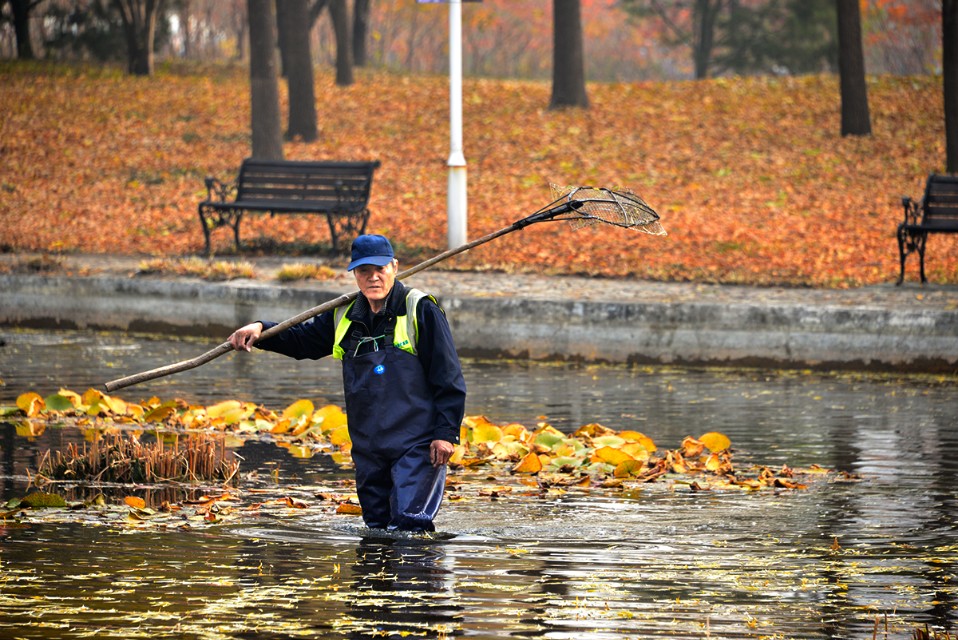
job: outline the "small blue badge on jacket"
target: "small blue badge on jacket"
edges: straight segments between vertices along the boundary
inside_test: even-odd
[[[385,366],[381,364],[376,366],[373,370],[373,372],[377,375],[382,375],[385,371]]]

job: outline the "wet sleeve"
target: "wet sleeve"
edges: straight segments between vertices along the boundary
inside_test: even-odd
[[[258,341],[255,346],[261,349],[277,353],[298,359],[318,359],[331,354],[334,340],[335,329],[333,325],[333,312],[326,312],[312,319],[294,326],[272,337]],[[278,323],[260,320],[265,330]]]
[[[444,440],[455,444],[459,444],[460,428],[465,412],[466,388],[459,360],[445,314],[432,302],[424,298],[419,304],[417,311],[419,330],[417,345],[420,360],[433,393],[435,412],[434,438]]]

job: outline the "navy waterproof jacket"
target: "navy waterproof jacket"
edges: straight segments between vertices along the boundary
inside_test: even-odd
[[[418,357],[432,392],[435,411],[433,438],[458,444],[461,424],[464,415],[466,390],[460,364],[445,315],[441,309],[428,298],[422,298],[417,307],[418,337],[417,345]],[[319,359],[332,354],[334,344],[335,328],[334,311],[328,311],[309,321],[296,325],[277,335],[257,342],[256,347],[298,359]],[[352,322],[350,335],[357,329],[365,336],[376,336],[384,334],[383,327],[405,313],[407,288],[397,280],[380,314],[373,314],[364,296],[359,296],[347,315]],[[274,326],[275,322],[261,321],[265,329]]]

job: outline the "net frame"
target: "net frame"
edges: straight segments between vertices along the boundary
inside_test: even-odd
[[[563,187],[553,184],[550,186],[556,199],[551,203],[517,224],[521,226],[539,222],[552,221],[567,221],[575,229],[602,223],[622,228],[636,230],[654,235],[668,235],[661,223],[659,215],[639,196],[629,189],[613,189],[604,187],[582,186],[569,186]]]

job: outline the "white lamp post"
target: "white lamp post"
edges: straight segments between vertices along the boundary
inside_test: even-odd
[[[461,0],[449,0],[450,102],[450,146],[447,203],[448,245],[451,250],[467,242],[467,170],[463,147],[462,88],[462,67]]]
[[[448,245],[451,250],[467,243],[467,170],[463,147],[462,88],[462,36],[461,32],[462,0],[416,0],[420,3],[445,3],[449,5],[449,65],[450,87],[450,153],[447,164],[449,169],[447,192],[447,231]]]

